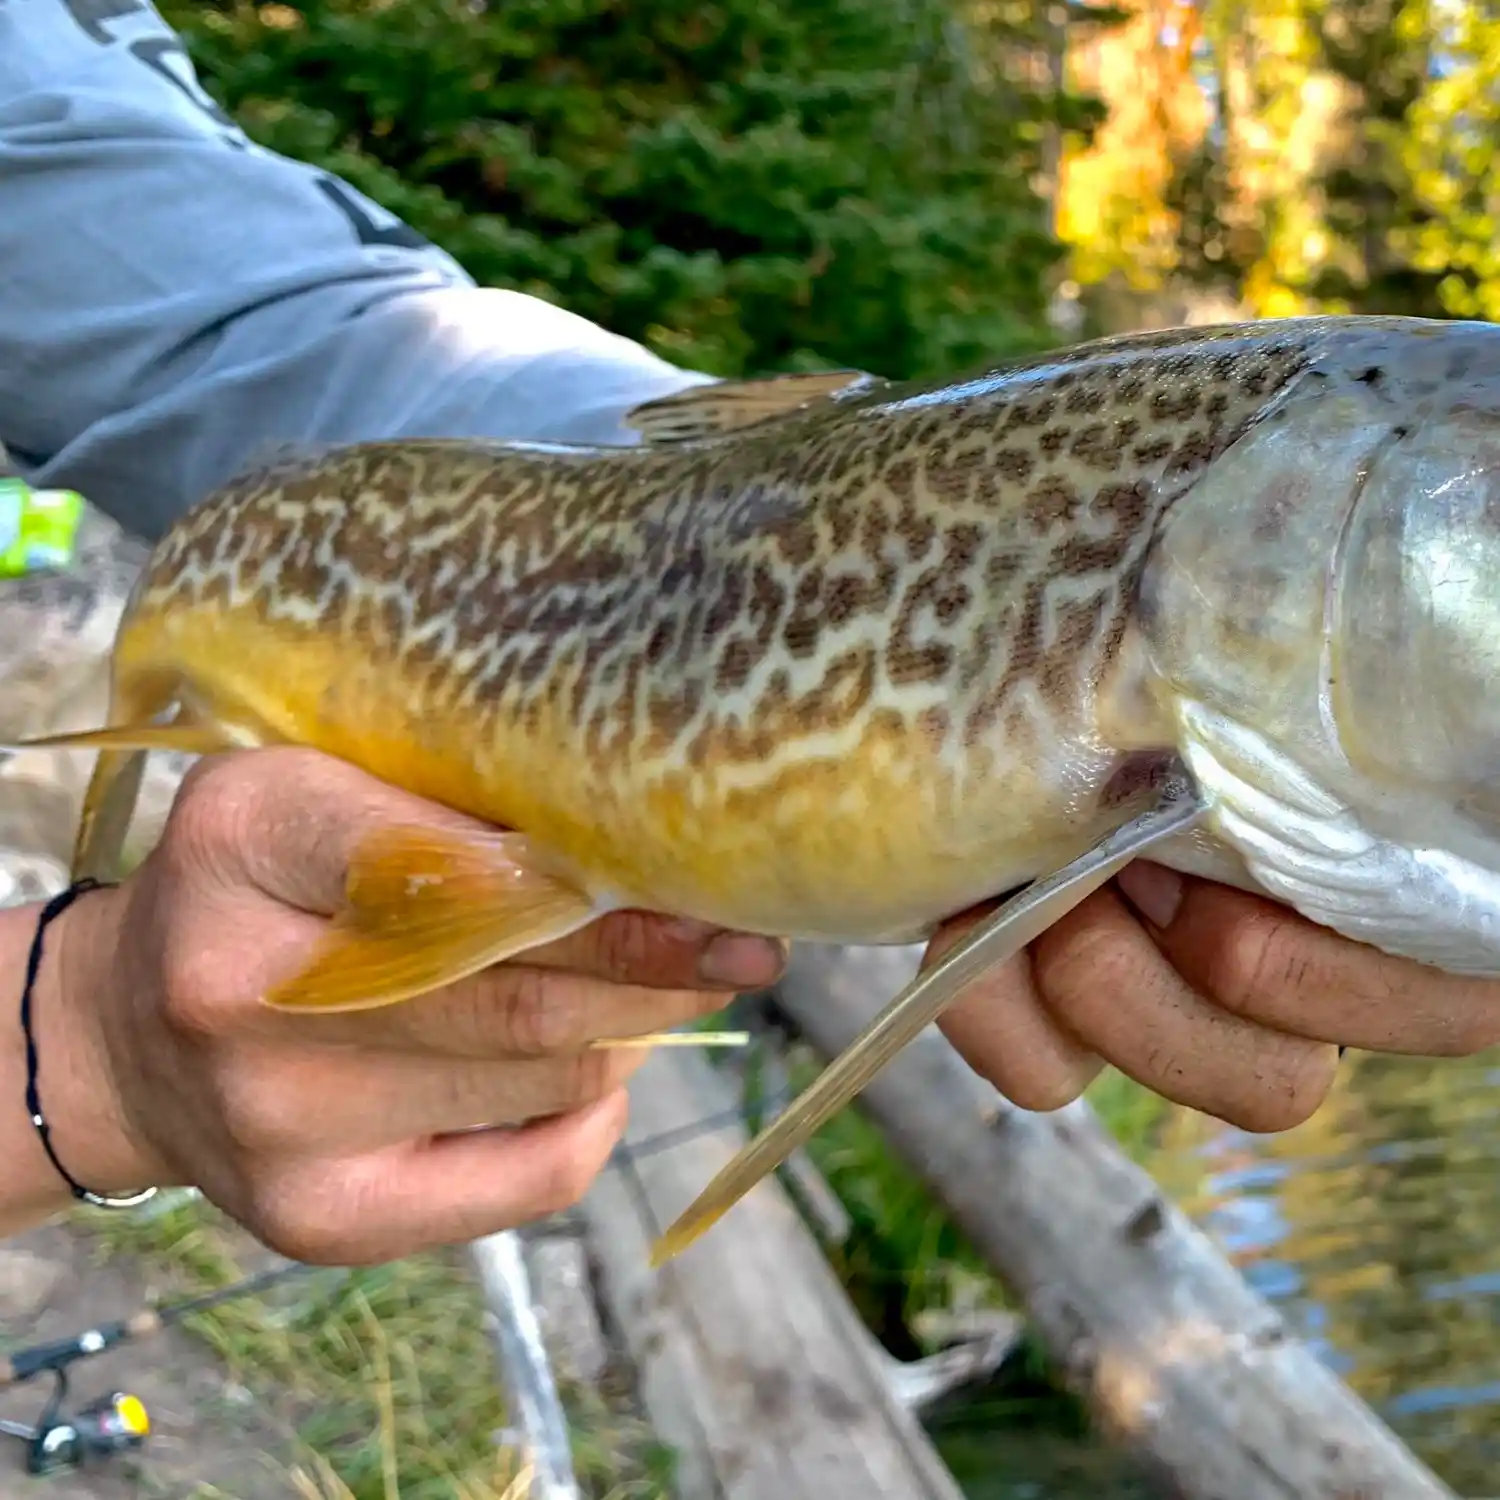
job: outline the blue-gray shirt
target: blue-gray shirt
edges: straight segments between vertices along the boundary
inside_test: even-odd
[[[480,436],[583,441],[631,441],[619,418],[631,405],[706,378],[674,368],[639,346],[533,297],[478,286],[450,259],[335,176],[255,147],[201,88],[180,41],[147,0],[0,0],[0,439],[23,474],[40,484],[76,488],[127,527],[150,538],[223,479],[278,447],[407,435]]]

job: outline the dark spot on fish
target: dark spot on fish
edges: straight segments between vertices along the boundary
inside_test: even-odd
[[[1006,448],[999,451],[994,457],[994,469],[1001,479],[1016,483],[1023,483],[1028,480],[1035,466],[1035,457],[1024,449]]]
[[[1161,786],[1175,762],[1175,755],[1170,749],[1126,752],[1120,756],[1100,792],[1098,801],[1099,809],[1109,811],[1119,809]]]
[[[719,693],[730,692],[744,685],[754,668],[758,655],[754,645],[743,637],[736,637],[727,642],[720,656],[716,674],[715,687]]]
[[[1027,526],[1040,535],[1058,524],[1071,522],[1083,502],[1076,488],[1059,475],[1050,475],[1040,481],[1027,497],[1023,512]]]
[[[1154,464],[1166,458],[1172,450],[1172,439],[1162,436],[1158,436],[1137,445],[1133,451],[1133,456],[1136,462],[1143,466]]]
[[[858,611],[865,585],[856,575],[842,574],[834,577],[824,590],[823,607],[824,617],[830,625],[837,627],[845,623]]]
[[[666,655],[671,643],[673,632],[670,622],[666,620],[658,622],[648,642],[645,655],[648,664],[655,665],[661,662]]]
[[[920,734],[935,748],[941,745],[950,728],[951,718],[949,711],[941,705],[935,705],[922,711],[918,718],[917,726]]]
[[[950,527],[945,538],[948,563],[954,570],[968,567],[977,555],[983,536],[981,529],[970,523]]]

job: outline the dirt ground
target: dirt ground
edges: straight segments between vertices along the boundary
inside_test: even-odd
[[[27,1475],[25,1445],[19,1438],[0,1438],[0,1495],[9,1500],[187,1500],[278,1500],[294,1493],[285,1473],[294,1455],[285,1430],[240,1387],[235,1386],[208,1347],[181,1330],[169,1330],[143,1343],[126,1345],[73,1366],[71,1399],[81,1406],[116,1389],[137,1394],[152,1417],[153,1431],[142,1453],[112,1460],[99,1467],[40,1478]],[[121,1256],[99,1265],[89,1239],[63,1226],[51,1226],[0,1245],[0,1339],[5,1350],[77,1334],[96,1323],[129,1316],[160,1290],[140,1266]],[[44,1378],[0,1393],[0,1419],[33,1424],[50,1394],[50,1381]]]

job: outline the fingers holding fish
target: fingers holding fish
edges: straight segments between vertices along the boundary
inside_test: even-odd
[[[537,1121],[516,1130],[492,1130],[417,1141],[352,1157],[334,1155],[295,1160],[255,1180],[243,1213],[263,1242],[287,1256],[314,1265],[377,1265],[441,1246],[470,1241],[573,1207],[605,1165],[624,1128],[629,1102],[618,1089],[583,1109]]]
[[[1305,1121],[1323,1101],[1337,1071],[1337,1046],[1279,1029],[1260,1018],[1237,1014],[1196,988],[1158,947],[1151,933],[1113,889],[1097,892],[1032,945],[1033,980],[1048,1012],[1123,1073],[1168,1099],[1258,1133],[1289,1129]]]
[[[1500,982],[1448,973],[1343,937],[1281,905],[1216,883],[1179,876],[1156,865],[1133,866],[1119,881],[1128,894],[1145,893],[1139,904],[1155,945],[1187,982],[1226,1012],[1285,1033],[1371,1051],[1434,1057],[1470,1055],[1500,1042]]]
[[[278,904],[321,916],[332,916],[343,905],[350,857],[362,836],[383,823],[426,820],[462,827],[468,820],[397,789],[334,757],[299,747],[276,747],[207,756],[190,767],[171,810],[161,853],[193,871],[195,878],[241,891],[254,888]]]
[[[525,963],[488,966],[404,1004],[335,1013],[276,1011],[262,999],[339,925],[320,911],[337,885],[337,858],[403,798],[319,756],[266,751],[232,755],[201,765],[155,848],[117,890],[99,891],[70,910],[58,967],[81,975],[68,1017],[54,1019],[94,1058],[120,1141],[120,1180],[191,1184],[273,1247],[310,1258],[355,1262],[382,1258],[531,1220],[575,1199],[602,1164],[623,1122],[623,1085],[649,1053],[589,1047],[596,1038],[665,1030],[724,1003],[724,992],[669,981],[697,974],[692,933],[567,952],[553,949],[550,967]],[[561,966],[566,962],[626,972],[639,960],[646,983],[621,983]],[[71,1114],[65,1096],[53,1090],[59,1116]]]
[[[296,1016],[257,1005],[245,1015],[245,1025],[258,1034],[432,1057],[489,1060],[545,1059],[583,1052],[598,1040],[658,1034],[710,1014],[726,1005],[726,994],[712,990],[659,988],[604,980],[584,973],[534,966],[529,962],[503,964],[401,1005],[345,1014]]]
[[[988,972],[953,1003],[938,1023],[947,1038],[971,1066],[1020,1108],[1043,1111],[1059,1108],[1080,1096],[1101,1070],[1104,1061],[1069,1033],[1047,1008],[1038,990],[1030,951],[1026,951]],[[926,970],[984,915],[985,907],[946,925],[928,947],[921,966]]]
[[[218,1082],[219,1106],[227,1135],[239,1153],[262,1164],[317,1157],[344,1157],[486,1127],[510,1127],[587,1108],[624,1086],[647,1055],[641,1050],[589,1050],[547,1058],[496,1063],[470,1059],[435,1060],[426,1056],[310,1045],[244,1043]]]
[[[773,984],[786,964],[787,946],[774,938],[727,931],[689,919],[669,919],[638,911],[613,912],[568,937],[528,950],[524,964],[551,971],[570,971],[622,984],[727,992],[760,988]]]
[[[210,764],[185,786],[173,816],[183,857],[202,864],[201,851],[229,846],[239,850],[249,882],[280,904],[337,920],[302,972],[287,975],[266,996],[273,1005],[308,1012],[356,1009],[428,994],[502,959],[525,954],[526,962],[634,985],[732,990],[771,983],[785,959],[785,947],[769,939],[631,911],[607,911],[548,864],[547,857],[524,836],[485,825],[387,785],[354,767],[316,752],[278,746]]]

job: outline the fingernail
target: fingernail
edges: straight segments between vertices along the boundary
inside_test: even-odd
[[[740,987],[755,987],[771,984],[779,975],[785,960],[785,950],[781,944],[771,938],[735,933],[722,933],[711,942],[700,959],[699,972],[702,979],[710,984]]]
[[[1137,860],[1128,865],[1116,878],[1117,885],[1127,900],[1147,922],[1160,929],[1169,927],[1177,914],[1184,891],[1183,880],[1177,873],[1158,864]]]

